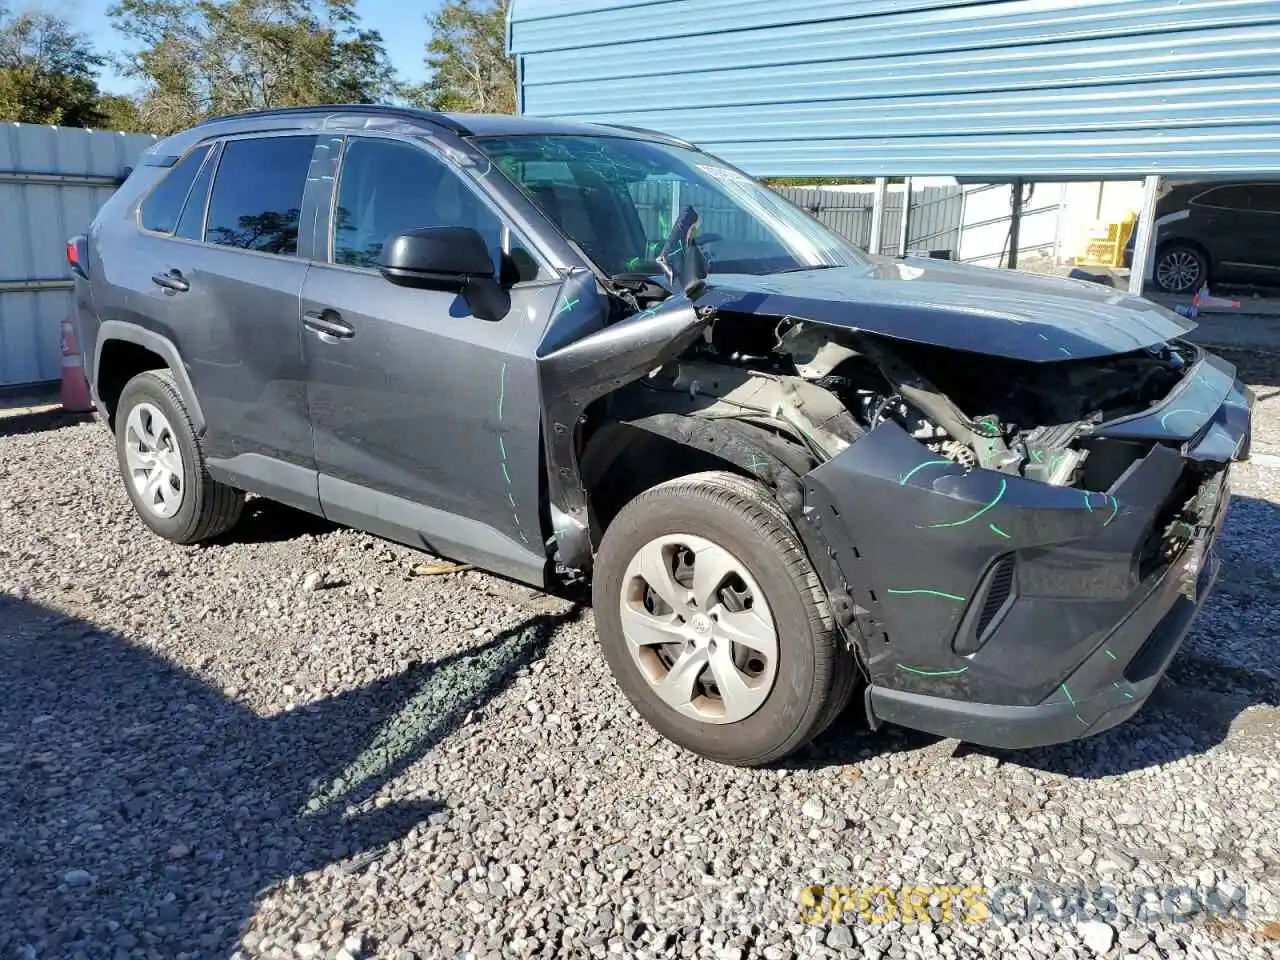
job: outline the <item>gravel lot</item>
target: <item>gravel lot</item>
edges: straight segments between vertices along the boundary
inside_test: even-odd
[[[1280,947],[1280,678],[1273,625],[1280,610],[1280,468],[1243,465],[1222,549],[1231,565],[1153,703],[1122,729],[1065,747],[1003,754],[894,730],[871,735],[846,722],[785,770],[741,771],[701,762],[658,739],[617,693],[596,650],[590,611],[477,572],[412,578],[423,555],[259,501],[224,543],[184,550],[153,537],[131,515],[104,428],[58,415],[0,417],[0,958],[493,956],[876,957],[1271,957]],[[904,884],[981,885],[1004,894],[984,923],[961,922],[960,913],[871,923],[851,904],[840,924],[803,922],[800,891],[807,886],[900,889]],[[1280,454],[1278,364],[1246,355],[1248,376],[1259,386],[1260,445]],[[1177,885],[1247,906],[1169,918],[1139,905]],[[1093,897],[1101,886],[1117,893],[1098,921],[1083,922],[1068,905],[1075,890]],[[310,573],[324,575],[321,589],[304,589]]]

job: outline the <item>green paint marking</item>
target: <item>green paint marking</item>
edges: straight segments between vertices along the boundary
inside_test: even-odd
[[[750,467],[753,472],[757,472],[768,465],[767,461],[761,458],[753,452]]]
[[[952,465],[954,461],[943,459],[936,459],[923,462],[915,467],[902,477],[899,484],[905,486],[912,476],[919,471],[931,465]]]
[[[1109,525],[1115,518],[1118,513],[1118,501],[1116,497],[1112,496],[1111,498],[1112,504],[1112,513],[1104,523],[1104,528]]]
[[[934,596],[959,602],[964,602],[965,598],[961,596],[939,591],[928,589],[891,589],[886,590],[888,593],[896,595],[925,595]]]
[[[504,462],[507,458],[507,453],[505,449],[505,445],[503,437],[499,434],[498,440],[499,448],[501,457]]]
[[[509,492],[507,495],[508,500],[514,511],[518,509],[513,495]]]
[[[579,299],[573,299],[562,304],[557,310],[555,316],[558,316],[570,310],[580,302]]]
[[[1181,408],[1170,411],[1160,418],[1160,424],[1162,428],[1166,428],[1166,421],[1171,417],[1181,414],[1189,414],[1199,416],[1204,416],[1200,410]]]
[[[505,462],[500,465],[504,479],[507,484],[511,484],[511,479],[508,472],[507,466]]]
[[[1043,463],[1043,451],[1036,450],[1031,453],[1033,462],[1038,463]]]
[[[1091,492],[1086,492],[1083,494],[1084,498],[1085,505],[1089,512],[1094,512],[1090,500]]]
[[[1087,721],[1078,714],[1074,715],[1078,721],[1079,720],[1083,725],[1088,726]]]
[[[1109,648],[1104,651],[1107,657],[1109,657],[1112,661],[1117,660],[1116,656]]]
[[[989,523],[989,528],[995,533],[1001,537],[1007,539],[1011,539],[1010,535],[1006,533],[993,523]]]
[[[1075,707],[1076,703],[1065,683],[1060,686],[1060,688],[1070,704]]]
[[[497,418],[500,423],[503,418],[503,411],[505,396],[505,376],[507,368],[505,361],[502,365],[500,375],[500,387],[497,405]]]
[[[1126,700],[1130,700],[1134,699],[1134,695],[1128,691],[1123,691],[1123,694]]]
[[[1000,489],[993,500],[967,518],[957,521],[924,525],[928,528],[944,528],[961,526],[970,523],[996,506],[1003,497],[1007,488],[1007,481],[1002,478],[1000,482]]]
[[[1058,350],[1066,356],[1069,357],[1073,356],[1071,352],[1067,348],[1059,346]]]
[[[894,664],[900,670],[920,676],[931,677],[952,676],[962,674],[968,670],[968,666],[955,669],[930,671],[911,667],[901,663]]]

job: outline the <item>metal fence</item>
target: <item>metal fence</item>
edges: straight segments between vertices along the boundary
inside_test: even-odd
[[[65,239],[85,230],[99,207],[111,195],[125,167],[135,164],[142,151],[156,139],[151,136],[9,123],[0,125],[0,390],[10,390],[60,379],[60,322],[71,311],[71,280],[65,257]]]
[[[874,187],[861,185],[850,187],[779,187],[774,189],[794,203],[807,210],[829,227],[857,245],[866,248],[870,246]],[[959,248],[963,198],[960,186],[912,188],[907,220],[906,251],[948,250],[954,255]],[[886,253],[901,253],[903,203],[905,192],[901,185],[889,185],[881,227],[880,250]]]

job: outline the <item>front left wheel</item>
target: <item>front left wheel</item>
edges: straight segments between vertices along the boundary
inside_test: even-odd
[[[831,616],[822,587],[787,517],[760,483],[721,471],[678,478],[647,490],[626,505],[607,528],[594,566],[593,603],[599,640],[616,680],[640,714],[664,736],[689,750],[721,762],[752,767],[776,761],[804,746],[836,717],[848,701],[856,676],[855,662]]]
[[[208,473],[192,422],[170,371],[156,370],[138,374],[125,385],[115,412],[116,442],[119,467],[129,496],[139,517],[157,534],[178,544],[192,544],[215,536],[233,527],[243,508],[243,495],[237,490],[214,480]]]

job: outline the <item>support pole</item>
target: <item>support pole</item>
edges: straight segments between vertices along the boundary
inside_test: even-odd
[[[1146,281],[1151,278],[1154,264],[1155,214],[1161,180],[1159,176],[1146,176],[1144,180],[1143,202],[1136,230],[1129,283],[1129,292],[1140,296],[1144,289]]]
[[[903,187],[903,196],[898,247],[898,255],[904,258],[907,253],[910,209],[911,205],[911,177],[905,177]]]
[[[875,182],[868,252],[872,254],[879,254],[881,250],[881,236],[883,224],[883,217],[887,193],[887,177],[876,177]]]
[[[1020,242],[1020,231],[1023,206],[1023,180],[1015,179],[1012,184],[1011,199],[1010,230],[1009,228],[1007,265],[1009,269],[1016,269],[1018,264],[1018,253]]]

